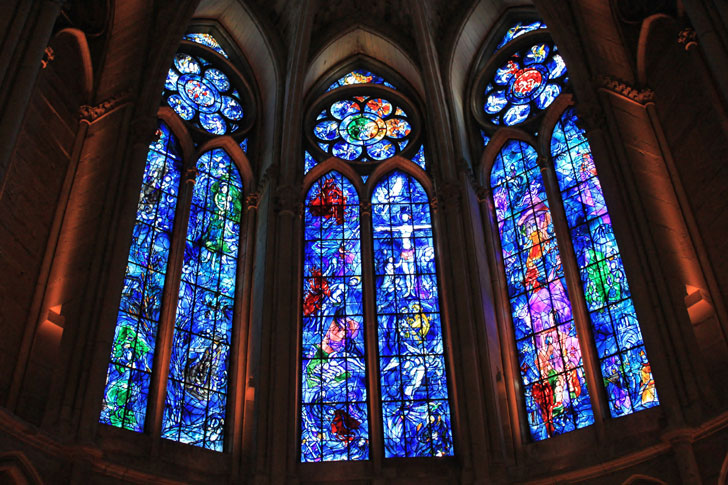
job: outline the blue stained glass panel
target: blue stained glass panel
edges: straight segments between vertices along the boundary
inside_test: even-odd
[[[659,400],[636,314],[631,299],[625,271],[614,235],[589,145],[584,132],[577,124],[578,119],[573,108],[569,108],[562,116],[554,131],[551,142],[551,150],[579,268],[586,302],[590,315],[604,382],[612,416],[617,417],[659,405]]]
[[[124,281],[104,393],[100,422],[127,429],[140,432],[144,429],[151,372],[162,301],[162,295],[169,256],[170,240],[179,189],[181,165],[181,151],[174,136],[166,125],[160,122],[156,138],[150,145],[137,209],[137,213]]]
[[[213,35],[206,33],[192,33],[184,36],[183,38],[190,41],[206,46],[214,50],[226,58],[230,57],[228,55],[220,45]]]
[[[416,153],[412,159],[412,161],[422,168],[424,170],[426,170],[427,166],[425,155],[424,146],[425,145],[421,145],[417,153]]]
[[[567,286],[565,282],[550,209],[535,150],[524,142],[510,140],[501,150],[491,171],[491,183],[507,281],[527,413],[532,436],[536,441],[593,424],[593,414],[584,376],[581,352],[574,324]]]
[[[531,23],[527,23],[519,22],[510,27],[502,39],[497,45],[496,50],[500,49],[502,47],[509,42],[515,38],[520,36],[526,33],[539,29],[543,29],[547,28],[546,24],[540,21],[536,21]]]
[[[395,86],[385,80],[380,76],[363,69],[358,69],[350,72],[341,77],[328,88],[327,92],[340,87],[361,84],[380,84],[392,89],[397,90]]]
[[[441,321],[439,315],[439,301],[434,248],[428,197],[421,185],[413,178],[401,172],[394,172],[375,187],[372,199],[372,221],[374,237],[374,260],[376,284],[376,298],[385,453],[385,457],[449,456],[453,454],[453,445]]]
[[[198,173],[194,187],[185,247],[169,374],[163,419],[162,437],[222,452],[223,446],[229,358],[234,302],[234,295],[242,205],[243,189],[239,173],[233,162],[223,149],[215,149],[199,157],[196,166]]]
[[[348,460],[365,460],[369,458],[369,425],[367,407],[366,364],[365,358],[360,235],[359,200],[356,190],[351,182],[337,172],[330,172],[313,184],[307,195],[304,219],[304,243],[302,320],[301,431],[301,462],[312,462]]]

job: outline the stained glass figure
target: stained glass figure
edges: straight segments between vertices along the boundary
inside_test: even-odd
[[[138,206],[119,309],[104,394],[100,422],[130,430],[141,432],[144,428],[153,359],[162,303],[162,298],[169,257],[170,242],[178,196],[182,160],[181,151],[175,138],[165,123],[160,123],[155,140],[150,144]]]
[[[237,130],[244,115],[240,95],[224,72],[202,57],[180,52],[175,55],[173,65],[168,72],[165,84],[164,97],[168,105],[183,119],[190,122],[195,126],[212,134],[219,135],[230,134]]]
[[[588,311],[590,315],[604,382],[612,416],[617,417],[659,405],[659,400],[627,281],[625,271],[589,146],[583,130],[578,127],[574,109],[570,108],[562,116],[554,131],[551,141],[551,151],[579,269]]]
[[[234,164],[225,151],[216,149],[202,155],[196,163],[197,175],[194,187],[185,247],[172,347],[172,353],[163,420],[162,437],[222,452],[228,379],[228,360],[231,338],[243,190],[240,176]]]
[[[385,99],[375,96],[358,96],[334,101],[318,118],[313,130],[320,147],[329,154],[345,160],[354,161],[385,160],[399,153],[409,139],[412,128],[403,109]]]
[[[531,45],[515,51],[505,63],[497,69],[485,88],[483,109],[489,122],[495,125],[514,126],[534,117],[547,108],[568,85],[568,76],[566,76],[566,66],[555,45],[549,41]]]
[[[192,33],[184,36],[183,39],[191,41],[210,48],[214,50],[226,58],[228,58],[228,55],[220,45],[213,35],[208,33]]]
[[[304,259],[303,265],[301,413],[301,462],[349,460],[364,460],[369,458],[369,435],[363,317],[359,206],[359,199],[353,184],[338,172],[330,172],[312,185],[305,200]]]
[[[480,130],[480,133],[483,143],[484,148],[489,143],[491,138],[486,134],[484,130]]]
[[[372,221],[374,240],[374,257],[380,374],[385,457],[405,457],[448,456],[453,454],[453,446],[442,328],[439,310],[438,286],[431,220],[427,194],[415,179],[401,172],[394,172],[376,186],[372,199]]]
[[[244,152],[247,154],[248,148],[248,138],[245,138],[239,145],[243,151]]]
[[[503,38],[499,43],[496,48],[496,51],[512,40],[528,32],[534,31],[539,29],[543,29],[547,28],[546,24],[540,21],[534,21],[536,22],[528,23],[518,22],[509,28]]]
[[[328,88],[327,92],[343,86],[347,86],[361,84],[379,84],[396,90],[396,87],[382,78],[381,76],[374,74],[366,70],[358,69],[350,72],[341,77]]]
[[[582,355],[576,332],[569,295],[558,248],[550,209],[535,150],[524,142],[512,140],[507,142],[497,157],[491,173],[491,185],[499,231],[523,387],[523,392],[532,438],[540,440],[590,425],[595,421],[584,375]]]

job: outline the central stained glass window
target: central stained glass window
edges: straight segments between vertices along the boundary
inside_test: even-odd
[[[414,134],[413,117],[383,93],[336,97],[337,90],[355,84],[390,85],[371,71],[356,70],[340,79],[331,89],[330,103],[310,122],[317,144],[324,152],[321,158],[333,156],[348,162],[369,162],[349,165],[362,176],[358,185],[334,169],[311,183],[305,202],[302,311],[301,408],[301,462],[308,462],[370,459],[372,427],[382,428],[382,441],[374,444],[382,448],[385,457],[425,457],[448,456],[454,453],[447,377],[431,216],[428,196],[417,178],[401,170],[391,170],[374,180],[369,177],[372,166],[386,162],[406,147]],[[413,171],[425,169],[424,147],[409,152]],[[361,211],[362,183],[371,188],[370,211]],[[367,388],[377,370],[367,364],[378,360],[378,390],[372,394]],[[335,160],[318,161],[306,151],[306,173],[319,163],[333,165]],[[382,413],[369,414],[371,400],[378,402]],[[367,352],[378,353],[378,359],[367,358]],[[362,233],[372,235],[362,241]]]

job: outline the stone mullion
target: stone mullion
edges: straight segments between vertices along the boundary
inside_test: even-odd
[[[149,432],[152,440],[152,456],[157,456],[159,450],[170,363],[174,334],[176,315],[179,297],[179,292],[192,197],[197,173],[195,166],[196,159],[186,159],[183,165],[171,241],[161,309],[150,385],[145,429]]]
[[[384,453],[383,434],[382,402],[380,384],[379,361],[378,326],[376,298],[376,274],[374,260],[372,210],[372,203],[367,200],[360,205],[360,231],[364,310],[364,321],[368,390],[367,395],[369,414],[370,436],[370,459],[373,464],[374,476],[381,476]]]
[[[22,59],[18,62],[16,74],[11,85],[4,83],[3,91],[7,90],[6,102],[1,106],[0,113],[0,154],[0,197],[4,191],[6,175],[11,162],[11,158],[23,120],[41,68],[41,61],[52,34],[54,25],[65,0],[44,0],[35,12],[35,18],[32,27],[28,29],[27,34],[29,41],[22,54]]]
[[[239,246],[244,252],[238,259],[232,339],[230,350],[230,373],[227,410],[226,437],[225,447],[230,450],[233,457],[231,473],[234,481],[241,479],[241,471],[245,469],[244,456],[246,446],[252,446],[252,442],[246,442],[244,423],[248,390],[246,379],[249,357],[249,345],[251,292],[253,260],[255,247],[255,229],[260,198],[260,193],[254,192],[245,197],[243,216],[241,226],[241,242]]]

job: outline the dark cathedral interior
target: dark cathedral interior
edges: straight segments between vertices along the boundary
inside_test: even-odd
[[[0,483],[15,484],[575,484],[728,484],[728,2],[713,0],[4,0],[0,14],[0,405]]]

